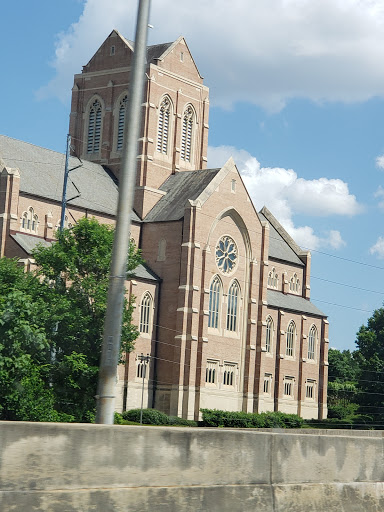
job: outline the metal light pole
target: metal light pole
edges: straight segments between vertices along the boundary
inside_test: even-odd
[[[142,372],[142,387],[141,404],[140,421],[140,425],[142,425],[143,414],[143,410],[144,390],[144,384],[147,370],[147,366],[150,360],[150,357],[148,353],[145,357],[142,352],[141,355],[137,357],[143,365]]]
[[[96,423],[113,424],[116,376],[116,371],[119,358],[125,289],[131,221],[136,175],[138,140],[140,136],[142,99],[145,80],[147,36],[150,0],[139,0],[139,4],[137,20],[129,99],[125,122],[123,156],[120,176],[117,218],[109,281],[106,316],[104,326],[103,344],[100,364],[97,403]]]

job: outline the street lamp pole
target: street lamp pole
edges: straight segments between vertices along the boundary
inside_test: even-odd
[[[144,390],[144,384],[147,370],[150,359],[150,357],[148,353],[145,357],[142,352],[141,354],[138,358],[140,362],[143,366],[142,367],[142,385],[141,404],[140,421],[140,425],[142,425],[143,413]]]
[[[123,155],[120,173],[119,193],[115,234],[110,272],[106,314],[104,328],[102,351],[100,363],[97,402],[96,423],[113,424],[114,418],[115,390],[116,384],[116,371],[119,360],[127,267],[130,238],[131,220],[136,180],[138,141],[140,135],[143,93],[145,80],[146,62],[147,34],[150,4],[150,0],[139,0],[132,70],[130,80],[129,99],[125,122]]]

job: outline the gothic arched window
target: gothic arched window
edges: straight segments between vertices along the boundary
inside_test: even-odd
[[[171,102],[169,98],[165,97],[161,103],[159,111],[158,127],[157,142],[157,151],[163,154],[168,154],[169,125],[170,121]]]
[[[221,290],[222,288],[220,279],[216,276],[213,280],[210,287],[209,300],[209,310],[208,327],[217,328],[219,327],[219,314],[221,295]]]
[[[149,292],[146,292],[143,297],[141,301],[140,308],[140,320],[139,329],[140,333],[148,334],[150,331],[152,304],[153,302],[152,297]]]
[[[265,346],[266,352],[270,353],[271,351],[273,339],[273,321],[272,319],[269,315],[266,322],[266,333]]]
[[[268,286],[274,288],[278,288],[278,275],[274,267],[268,274]]]
[[[313,325],[310,330],[309,332],[308,341],[308,353],[307,355],[308,359],[313,360],[315,359],[315,352],[317,336],[317,330],[315,326]]]
[[[190,104],[186,109],[183,116],[182,124],[181,147],[180,156],[182,160],[189,162],[191,161],[192,143],[193,132],[194,114],[193,108]]]
[[[125,120],[126,112],[128,97],[126,94],[121,100],[120,102],[118,116],[117,139],[117,151],[121,151],[123,148],[124,138],[124,134]]]
[[[100,101],[96,99],[92,104],[89,111],[88,124],[87,147],[87,153],[97,153],[100,149],[101,129],[102,111],[102,107]]]
[[[227,331],[236,331],[238,323],[237,321],[238,313],[238,307],[240,291],[239,286],[237,281],[234,281],[231,285],[228,292],[227,318],[226,327]]]
[[[293,357],[294,353],[294,345],[296,338],[296,329],[295,322],[291,321],[286,332],[286,355],[292,357]]]
[[[291,292],[298,293],[300,290],[300,281],[296,273],[295,273],[293,277],[290,280],[289,288]]]
[[[22,230],[32,233],[38,234],[37,233],[38,223],[38,218],[37,214],[34,213],[34,209],[30,206],[27,211],[23,212],[21,220],[21,226]]]

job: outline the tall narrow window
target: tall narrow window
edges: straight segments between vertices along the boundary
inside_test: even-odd
[[[145,379],[148,378],[148,362],[146,361],[141,361],[139,358],[136,362],[137,366],[136,376],[141,379]]]
[[[207,361],[206,372],[206,377],[205,382],[209,384],[216,384],[217,382],[217,374],[218,362],[216,361]]]
[[[239,298],[239,286],[236,280],[231,285],[229,289],[228,295],[227,316],[226,329],[229,331],[236,331],[237,329],[238,304]]]
[[[296,329],[295,322],[291,321],[288,327],[286,334],[286,355],[292,357],[293,357],[294,353],[294,345],[296,337]]]
[[[213,280],[210,287],[209,304],[209,310],[208,327],[217,328],[219,327],[219,314],[221,294],[221,283],[220,279],[216,276]]]
[[[268,373],[265,373],[264,377],[263,390],[265,394],[271,395],[272,381],[272,374]]]
[[[309,332],[308,341],[308,356],[307,354],[308,359],[313,360],[315,359],[315,351],[317,336],[317,330],[315,326],[313,325],[310,330]]]
[[[182,160],[189,162],[191,161],[192,142],[194,114],[192,107],[188,106],[184,114],[182,124],[181,149],[180,155]]]
[[[150,294],[146,292],[143,297],[140,306],[140,320],[139,329],[140,333],[148,334],[150,331],[151,316],[152,304],[152,298]]]
[[[126,114],[127,102],[128,98],[126,94],[120,101],[118,117],[118,123],[117,146],[117,151],[121,151],[123,149],[124,137],[125,118]]]
[[[265,346],[266,352],[270,353],[271,352],[273,336],[273,321],[270,315],[267,319],[266,324],[266,337]]]
[[[231,386],[233,387],[235,383],[235,375],[236,365],[232,363],[224,363],[223,384],[225,386]]]
[[[284,382],[283,380],[284,386],[284,396],[291,397],[293,397],[293,392],[294,378],[292,377],[284,377]]]
[[[306,391],[305,398],[308,399],[313,400],[315,397],[315,387],[316,381],[309,379],[306,382]]]
[[[102,108],[99,100],[95,100],[92,105],[89,112],[88,128],[87,151],[89,153],[98,153],[100,148],[101,128]]]
[[[170,116],[171,104],[169,98],[165,97],[162,102],[160,106],[159,113],[158,127],[157,146],[157,151],[163,154],[168,154],[169,125],[170,120]]]

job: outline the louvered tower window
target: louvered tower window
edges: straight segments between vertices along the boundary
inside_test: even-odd
[[[209,301],[209,310],[208,327],[218,328],[219,324],[219,312],[221,293],[221,282],[219,278],[215,277],[211,284],[210,288]]]
[[[87,149],[87,153],[95,153],[99,152],[100,147],[101,129],[102,109],[101,104],[99,100],[95,100],[90,109],[89,115],[88,132]]]
[[[192,107],[188,106],[184,114],[183,119],[182,128],[181,147],[181,151],[180,155],[182,160],[189,162],[191,161],[192,136],[193,126],[193,121],[194,113]]]
[[[163,154],[167,154],[168,152],[169,125],[170,117],[170,110],[171,106],[169,98],[165,97],[160,105],[159,114],[158,126],[157,147],[157,151]]]
[[[236,331],[237,329],[238,302],[239,298],[239,286],[236,280],[231,285],[228,292],[228,297],[227,318],[226,329],[229,331]]]
[[[127,102],[127,95],[125,95],[120,102],[118,118],[118,124],[117,145],[117,151],[121,151],[123,149],[124,135],[125,118],[126,114]]]

